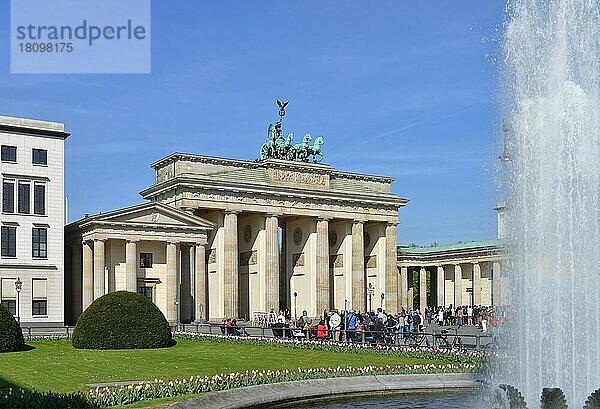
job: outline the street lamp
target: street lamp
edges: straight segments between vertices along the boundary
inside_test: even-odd
[[[382,291],[381,296],[380,308],[384,309],[383,308],[383,302],[384,298],[384,294]]]
[[[17,320],[20,325],[20,293],[22,289],[22,284],[23,284],[19,277],[18,277],[16,281],[15,282],[15,288],[17,297],[16,302],[16,310]]]
[[[367,292],[369,300],[369,311],[372,311],[372,296],[375,292],[375,288],[371,285],[373,284],[371,283],[368,284]]]
[[[179,301],[176,299],[174,302],[175,307],[176,311],[176,331],[180,330],[179,329],[180,316]]]
[[[298,293],[295,291],[293,295],[294,295],[294,311],[295,321],[297,324],[297,299]]]

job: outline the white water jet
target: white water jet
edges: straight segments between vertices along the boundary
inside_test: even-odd
[[[525,395],[529,408],[538,407],[542,387],[558,387],[563,389],[571,407],[582,407],[586,397],[600,386],[600,5],[595,0],[508,0],[503,46],[504,56],[501,85],[504,109],[503,120],[508,129],[505,149],[509,159],[506,164],[508,235],[510,245],[511,305],[512,315],[502,331],[510,359],[495,361],[493,381],[512,384]]]

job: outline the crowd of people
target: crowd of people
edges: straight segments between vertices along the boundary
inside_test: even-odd
[[[500,319],[491,308],[482,306],[443,307],[427,308],[422,312],[418,309],[401,310],[398,314],[390,314],[380,307],[373,311],[365,312],[337,310],[324,311],[321,317],[312,320],[304,310],[299,318],[293,320],[288,311],[281,311],[277,314],[271,310],[271,326],[277,330],[276,336],[285,336],[304,337],[320,339],[331,339],[339,341],[349,340],[354,341],[366,340],[378,342],[388,342],[394,337],[401,339],[409,334],[425,332],[426,328],[434,323],[440,326],[473,326],[483,332],[487,332],[489,324],[496,325]]]

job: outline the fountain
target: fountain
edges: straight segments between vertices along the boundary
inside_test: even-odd
[[[600,6],[596,0],[508,0],[503,46],[504,56],[501,81],[503,112],[507,132],[504,159],[508,208],[508,233],[511,255],[511,315],[502,331],[503,350],[492,364],[490,380],[495,384],[503,383],[515,386],[529,403],[540,402],[540,392],[545,388],[541,399],[542,407],[562,408],[567,406],[543,406],[544,399],[559,401],[557,389],[573,407],[582,407],[590,393],[600,387]],[[597,407],[598,392],[588,398],[590,407]]]

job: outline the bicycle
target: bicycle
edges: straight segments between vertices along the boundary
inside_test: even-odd
[[[451,328],[443,329],[440,334],[436,336],[435,342],[435,346],[439,348],[458,349],[463,349],[463,344],[461,338],[458,334],[459,327],[457,328]],[[454,336],[451,343],[448,339],[449,330],[454,330]]]
[[[430,347],[429,341],[427,335],[416,330],[411,331],[411,332],[404,334],[404,345],[407,345],[411,347],[420,347],[425,346]]]

